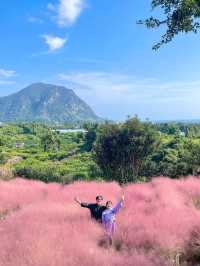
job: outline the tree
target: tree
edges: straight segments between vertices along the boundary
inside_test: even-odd
[[[151,16],[151,17],[143,21],[143,20],[138,21],[139,24],[143,24],[147,26],[147,28],[157,28],[163,25],[167,27],[166,33],[162,36],[160,41],[153,46],[153,49],[159,49],[162,45],[171,41],[177,34],[181,33],[185,33],[192,32],[197,33],[200,28],[200,24],[198,21],[200,17],[200,0],[152,0],[152,9],[158,8],[158,7],[162,9],[164,14],[164,18],[162,19],[155,18]]]
[[[200,143],[196,143],[191,141],[189,141],[188,146],[188,150],[190,150],[190,154],[189,155],[191,156],[188,156],[188,163],[191,169],[191,174],[195,175],[199,175],[200,171]]]
[[[41,144],[43,148],[43,149],[45,152],[50,150],[57,151],[60,147],[60,140],[58,136],[55,132],[53,132],[50,130],[48,130],[45,134],[41,136]]]
[[[178,178],[182,176],[186,176],[190,174],[193,174],[199,170],[200,160],[200,154],[198,150],[198,145],[194,143],[186,138],[182,138],[181,136],[174,135],[173,139],[167,142],[164,138],[161,146],[152,154],[148,157],[143,166],[141,170],[141,175],[150,177],[155,176],[168,176],[174,178]]]
[[[85,139],[84,139],[85,141],[83,147],[84,150],[87,151],[91,151],[93,147],[94,143],[96,139],[96,136],[98,125],[97,123],[85,123],[84,126],[85,131],[86,129]]]
[[[158,133],[153,127],[150,123],[145,122],[145,123],[140,122],[138,118],[134,116],[134,118],[129,119],[123,124],[109,124],[100,126],[100,127],[97,133],[97,139],[94,148],[95,155],[96,161],[99,166],[103,172],[105,177],[110,180],[116,180],[122,183],[136,181],[141,167],[143,163],[150,153],[152,153],[156,147],[158,143],[159,137]]]

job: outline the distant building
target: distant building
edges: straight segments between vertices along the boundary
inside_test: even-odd
[[[184,133],[186,132],[180,131],[179,135],[185,137],[186,134]]]
[[[51,130],[57,132],[58,132],[62,134],[67,133],[76,133],[80,132],[84,133],[88,132],[84,129],[54,129],[56,130]]]
[[[22,142],[16,142],[15,145],[16,148],[23,148],[24,147],[24,143]]]

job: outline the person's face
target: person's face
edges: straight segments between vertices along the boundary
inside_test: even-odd
[[[107,209],[111,209],[112,207],[112,202],[110,200],[109,203],[108,201],[106,205]]]
[[[101,205],[102,201],[102,198],[97,198],[96,201],[97,204],[100,205]]]

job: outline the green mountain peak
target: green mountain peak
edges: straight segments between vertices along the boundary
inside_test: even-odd
[[[64,86],[60,86],[38,82],[30,85],[27,87],[15,93],[5,97],[0,97],[0,121],[4,122],[13,121],[35,121],[58,122],[70,122],[85,121],[87,120],[92,121],[96,121],[100,120],[100,119],[87,104],[76,95],[72,89],[65,88]]]

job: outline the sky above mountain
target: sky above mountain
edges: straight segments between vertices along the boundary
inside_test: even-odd
[[[199,119],[200,82],[199,69],[200,55],[199,51],[200,43],[200,35],[189,34],[176,37],[174,41],[155,52],[150,48],[158,40],[165,29],[149,30],[140,25],[136,24],[136,21],[159,13],[151,12],[150,0],[51,0],[8,0],[1,3],[0,30],[1,39],[0,46],[0,96],[4,96],[17,91],[34,82],[44,82],[64,85],[72,89],[84,100],[88,103],[99,116],[121,121],[128,115],[137,115],[142,119],[148,118],[152,120],[179,119]]]

